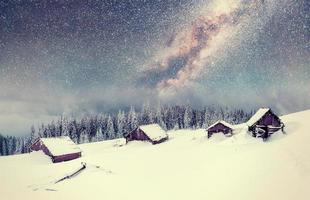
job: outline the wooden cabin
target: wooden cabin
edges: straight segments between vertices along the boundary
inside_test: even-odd
[[[165,130],[164,130],[157,124],[150,124],[148,125],[144,125],[140,126],[131,132],[125,135],[124,136],[126,140],[126,144],[127,143],[130,141],[136,140],[143,141],[147,141],[153,144],[157,144],[166,141],[168,138],[168,136]]]
[[[282,130],[283,133],[284,131],[284,125],[281,121],[279,117],[269,108],[260,108],[248,121],[247,123],[246,123],[248,127],[248,131],[251,132],[253,137],[261,137],[265,140],[272,134],[278,130]]]
[[[233,132],[233,125],[230,124],[224,121],[218,121],[216,122],[207,128],[208,136],[209,139],[214,133],[222,133],[226,136],[231,136]]]
[[[67,161],[75,159],[81,157],[81,149],[67,136],[63,136],[61,137],[43,138],[39,138],[31,145],[30,150],[33,151],[37,151],[41,150],[47,155],[51,158],[54,163],[59,162]]]

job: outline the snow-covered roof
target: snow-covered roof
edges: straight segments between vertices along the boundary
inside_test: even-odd
[[[263,117],[270,109],[271,108],[261,108],[248,120],[247,125],[250,126],[251,126]]]
[[[44,138],[40,138],[40,139],[42,142],[48,149],[52,155],[56,156],[68,154],[81,152],[81,149],[67,136],[64,136],[60,137]]]
[[[234,128],[233,125],[232,125],[229,123],[225,121],[221,120],[218,121],[208,127],[207,129],[209,129],[220,123],[221,124],[222,124],[227,127],[233,129]]]
[[[164,130],[157,124],[151,124],[147,125],[143,125],[138,128],[143,131],[152,141],[158,141],[164,138],[167,138],[168,136],[165,130]]]

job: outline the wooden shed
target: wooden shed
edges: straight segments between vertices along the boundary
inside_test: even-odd
[[[66,136],[65,136],[60,137],[44,138],[39,138],[31,145],[30,150],[33,151],[37,151],[42,150],[46,155],[50,156],[52,160],[54,163],[59,162],[67,161],[75,159],[81,157],[81,150],[70,138]]]
[[[222,133],[226,136],[231,136],[233,132],[233,125],[232,125],[227,122],[221,120],[219,121],[218,121],[213,124],[207,128],[208,136],[209,139],[214,133]]]
[[[168,136],[165,130],[164,130],[157,124],[151,124],[147,125],[144,125],[140,126],[131,132],[125,135],[124,136],[127,142],[135,140],[146,141],[150,142],[153,144],[157,144],[166,141],[168,138]]]
[[[283,133],[284,131],[284,125],[281,121],[279,117],[269,108],[260,108],[248,121],[247,123],[246,123],[248,127],[248,131],[251,132],[253,137],[261,137],[265,140],[272,134],[278,130],[282,130]]]

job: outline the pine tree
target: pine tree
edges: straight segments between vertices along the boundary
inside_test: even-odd
[[[17,154],[22,153],[22,146],[23,148],[22,138],[20,137],[18,138],[16,138],[16,148],[15,153]]]
[[[28,151],[27,147],[26,146],[26,141],[25,143],[26,140],[23,136],[21,139],[21,153],[27,153]]]
[[[78,135],[78,139],[79,143],[84,143],[88,142],[88,135],[86,130],[87,128],[87,121],[86,117],[83,117],[81,120],[77,130]]]
[[[172,120],[173,116],[171,110],[169,107],[166,107],[162,110],[164,110],[163,117],[164,122],[165,124],[166,130],[169,130],[173,128],[173,124],[172,126],[173,122],[172,124],[173,118]]]
[[[8,151],[7,155],[11,155],[12,153],[12,140],[10,136],[6,136],[6,139],[7,143],[6,141],[7,147],[7,153]]]
[[[39,132],[38,133],[39,137],[48,137],[47,134],[47,132],[45,127],[43,123],[42,123],[40,128],[39,126]]]
[[[68,118],[64,116],[62,120],[62,131],[61,135],[65,136],[69,136],[69,125]]]
[[[103,141],[104,139],[101,127],[99,128],[98,129],[96,133],[95,140],[96,141]]]
[[[0,133],[0,156],[4,155],[3,152],[3,142],[4,138]]]
[[[12,154],[10,155],[15,154],[19,152],[16,152],[17,145],[17,141],[16,137],[12,136],[14,137],[10,137],[10,142],[11,150],[10,154]]]
[[[7,140],[6,138],[3,138],[2,143],[2,151],[3,149],[2,155],[9,155],[9,151],[8,147]]]
[[[106,139],[106,135],[104,134],[106,129],[106,118],[107,118],[104,114],[100,114],[98,117],[98,127],[97,129],[101,131],[103,139],[101,140],[105,140]]]
[[[123,136],[125,133],[125,113],[123,111],[119,111],[118,115],[117,116],[117,121],[118,133],[118,137],[123,137]]]
[[[96,137],[98,129],[98,120],[97,116],[94,116],[90,118],[89,127],[90,131],[89,135],[90,137],[90,141],[96,140],[95,141],[98,139]]]
[[[86,131],[85,130],[81,132],[80,137],[79,143],[81,144],[82,143],[88,143],[89,141],[89,139]]]
[[[56,137],[57,136],[56,133],[56,128],[54,120],[53,122],[52,120],[51,124],[48,125],[47,130],[48,128],[48,133],[49,137]]]
[[[148,116],[149,120],[149,124],[151,124],[155,123],[156,113],[155,114],[154,109],[150,109],[149,112],[149,118]]]
[[[219,119],[214,119],[214,114],[215,112],[213,108],[209,107],[207,108],[205,108],[204,123],[204,128],[208,128],[211,124],[215,122],[214,120],[218,120]]]
[[[188,106],[186,106],[184,113],[184,128],[186,129],[191,127],[191,121],[192,115],[191,111],[192,112],[190,107]]]
[[[63,128],[62,124],[63,118],[61,115],[60,119],[58,119],[55,125],[55,136],[57,137],[62,135]]]
[[[131,106],[128,116],[129,119],[128,120],[129,123],[128,126],[130,130],[128,131],[131,131],[137,128],[138,126],[138,120],[137,115],[133,106]]]
[[[107,123],[107,127],[106,134],[108,139],[112,139],[115,133],[113,122],[113,121],[110,115],[108,117]]]
[[[150,124],[150,107],[149,102],[145,102],[147,103],[144,103],[142,107],[142,111],[141,115],[140,124],[146,125],[144,124]]]
[[[166,124],[165,123],[163,119],[162,108],[160,104],[161,103],[159,103],[156,110],[155,121],[155,122],[161,126],[162,128],[167,130]]]
[[[32,125],[31,128],[30,136],[30,140],[31,144],[34,143],[34,142],[38,137],[36,133],[34,125]]]
[[[69,126],[68,130],[69,136],[75,143],[78,143],[79,137],[77,131],[77,124],[76,120],[74,120],[70,122],[69,123],[68,127]]]

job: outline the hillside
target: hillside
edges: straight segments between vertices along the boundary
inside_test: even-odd
[[[4,157],[0,157],[0,177],[1,199],[5,200],[18,199],[96,199],[125,200],[132,199],[136,200],[153,199],[193,199],[197,200],[214,199],[258,200],[263,199],[297,199],[301,200],[309,198],[310,192],[308,188],[310,184],[310,136],[308,127],[310,116],[310,110],[283,116],[282,119],[286,126],[286,134],[276,133],[267,142],[251,137],[243,130],[242,125],[238,127],[238,133],[232,137],[226,138],[219,135],[207,140],[205,130],[182,130],[169,132],[170,140],[157,146],[142,142],[132,142],[127,145],[120,147],[114,145],[117,141],[108,141],[78,145],[83,151],[83,157],[69,162],[54,164],[41,152]],[[54,184],[56,180],[68,174],[81,166],[81,162],[87,162],[87,168],[79,175],[71,179]]]

